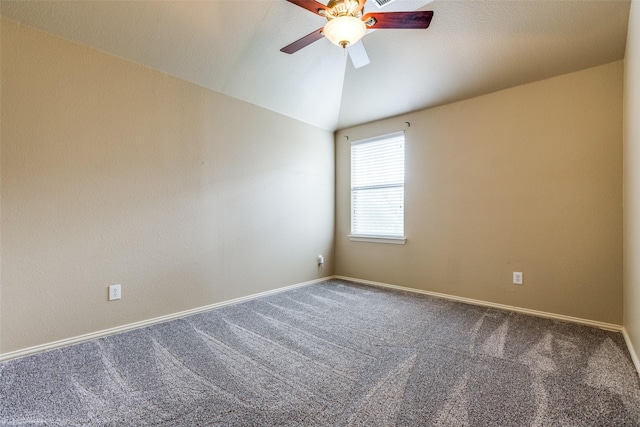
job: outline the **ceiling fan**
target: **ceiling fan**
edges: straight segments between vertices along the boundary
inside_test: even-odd
[[[363,15],[363,10],[366,0],[330,0],[326,6],[314,0],[286,0],[327,19],[325,26],[282,48],[282,52],[291,54],[326,36],[331,42],[348,50],[355,67],[358,68],[369,63],[368,57],[362,43],[358,43],[368,29],[425,29],[429,27],[434,11],[422,11],[375,13],[368,13]]]

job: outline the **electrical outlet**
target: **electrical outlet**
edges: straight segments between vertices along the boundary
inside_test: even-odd
[[[522,285],[523,283],[523,273],[521,272],[513,272],[513,284]]]
[[[120,284],[117,284],[109,286],[109,298],[108,296],[109,301],[118,300],[122,299],[121,298],[121,286]]]
[[[323,255],[318,255],[317,258],[317,264],[320,266],[324,264],[324,259]]]

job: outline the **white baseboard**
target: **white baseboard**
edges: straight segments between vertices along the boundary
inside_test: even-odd
[[[626,331],[622,326],[613,324],[523,308],[434,292],[400,286],[350,277],[334,275],[255,294],[158,317],[82,335],[22,349],[6,353],[0,354],[0,362],[6,361],[87,341],[160,323],[196,314],[217,308],[230,305],[310,285],[331,279],[341,279],[374,286],[410,292],[451,300],[464,303],[506,310],[535,316],[571,322],[623,333],[628,348],[636,368],[640,375],[640,362]]]
[[[6,353],[0,354],[0,362],[18,358],[71,345],[103,337],[144,327],[192,315],[225,306],[231,305],[266,296],[310,285],[327,280],[331,279],[331,276],[283,287],[247,296],[221,302],[175,313],[120,326],[65,339],[26,348]]]
[[[640,360],[637,354],[633,345],[630,337],[627,332],[626,328],[623,327],[622,331],[625,341],[633,362],[638,373],[639,376],[640,374]]]
[[[332,278],[351,281],[364,284],[421,294],[469,304],[494,308],[526,314],[535,316],[591,326],[612,331],[621,332],[623,328],[619,325],[563,315],[501,304],[446,294],[399,286],[385,283],[359,279],[336,275]]]

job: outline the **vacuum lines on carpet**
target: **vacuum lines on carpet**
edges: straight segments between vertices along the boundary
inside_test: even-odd
[[[408,293],[379,289],[339,280],[331,280],[188,317],[11,361],[0,364],[0,426],[545,426],[640,425],[640,383],[620,333]]]

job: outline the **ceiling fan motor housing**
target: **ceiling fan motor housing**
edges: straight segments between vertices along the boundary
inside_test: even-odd
[[[358,18],[362,18],[362,11],[364,4],[365,0],[330,0],[324,13],[328,20],[334,19],[338,17],[346,16],[350,16]]]

